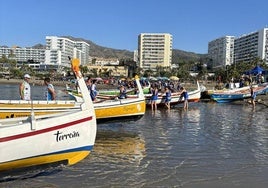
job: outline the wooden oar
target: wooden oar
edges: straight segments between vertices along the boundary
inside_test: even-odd
[[[119,96],[114,95],[110,96],[112,95],[107,95],[99,94],[95,97],[101,99],[111,100],[116,98]]]

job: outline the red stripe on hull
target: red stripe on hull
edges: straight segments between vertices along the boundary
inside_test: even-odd
[[[90,117],[84,118],[82,119],[67,123],[60,125],[59,125],[44,129],[31,132],[29,132],[21,134],[11,136],[0,138],[0,142],[4,142],[18,139],[22,138],[36,135],[41,134],[52,131],[59,129],[64,128],[80,123],[92,120],[92,116]]]

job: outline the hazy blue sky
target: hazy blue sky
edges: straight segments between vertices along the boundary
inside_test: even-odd
[[[239,36],[245,34],[267,27],[268,23],[268,0],[71,0],[0,0],[0,45],[28,47],[38,43],[45,44],[45,36],[70,36],[88,39],[101,46],[134,51],[137,47],[137,38],[140,33],[169,33],[173,35],[173,48],[198,53],[207,53],[208,42],[217,38],[227,35]]]

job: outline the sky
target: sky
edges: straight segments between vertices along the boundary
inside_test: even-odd
[[[45,45],[45,36],[70,36],[90,40],[100,46],[117,49],[133,51],[137,49],[138,43],[138,35],[141,33],[170,33],[173,37],[173,49],[177,49],[197,53],[203,54],[207,53],[208,47],[208,43],[213,40],[227,35],[237,37],[268,27],[268,14],[267,10],[268,4],[268,0],[158,0],[51,0],[0,0],[0,46],[5,45],[11,47],[15,46],[26,47],[30,47],[40,43]]]

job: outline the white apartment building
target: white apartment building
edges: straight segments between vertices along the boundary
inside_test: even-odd
[[[264,61],[268,64],[268,28],[263,28],[263,29],[248,34],[244,34],[240,37],[228,36],[222,37],[209,42],[208,47],[208,54],[212,61],[214,67],[223,67],[227,65],[230,65],[234,63],[245,62],[245,63],[254,61],[257,58]]]
[[[75,44],[75,48],[76,48],[74,56],[80,59],[81,63],[81,65],[85,65],[89,63],[89,59],[90,55],[89,56],[90,50],[90,45],[87,43],[83,41],[76,41]]]
[[[226,36],[219,38],[209,42],[208,47],[208,54],[210,58],[212,61],[212,67],[216,68],[219,67],[226,67],[226,65],[230,65],[233,64],[234,48],[234,41],[235,37],[233,36]]]
[[[138,66],[144,70],[151,70],[156,71],[158,66],[166,67],[170,67],[171,66],[172,56],[172,35],[167,33],[141,33],[138,37]]]
[[[46,65],[70,67],[70,62],[67,56],[79,58],[80,60],[81,65],[86,65],[89,61],[89,44],[83,41],[74,41],[64,37],[50,36],[46,36],[46,40],[45,63]]]
[[[24,48],[23,48],[15,46],[13,47],[0,47],[0,57],[5,56],[8,58],[12,58],[19,62],[27,62],[32,61],[42,63],[44,63],[45,59],[45,49]]]
[[[234,54],[235,52],[234,61],[237,62],[248,62],[252,61],[257,58],[259,58],[267,63],[268,63],[268,28],[262,28],[264,29],[247,34],[245,34],[239,37],[235,38],[234,45]]]

